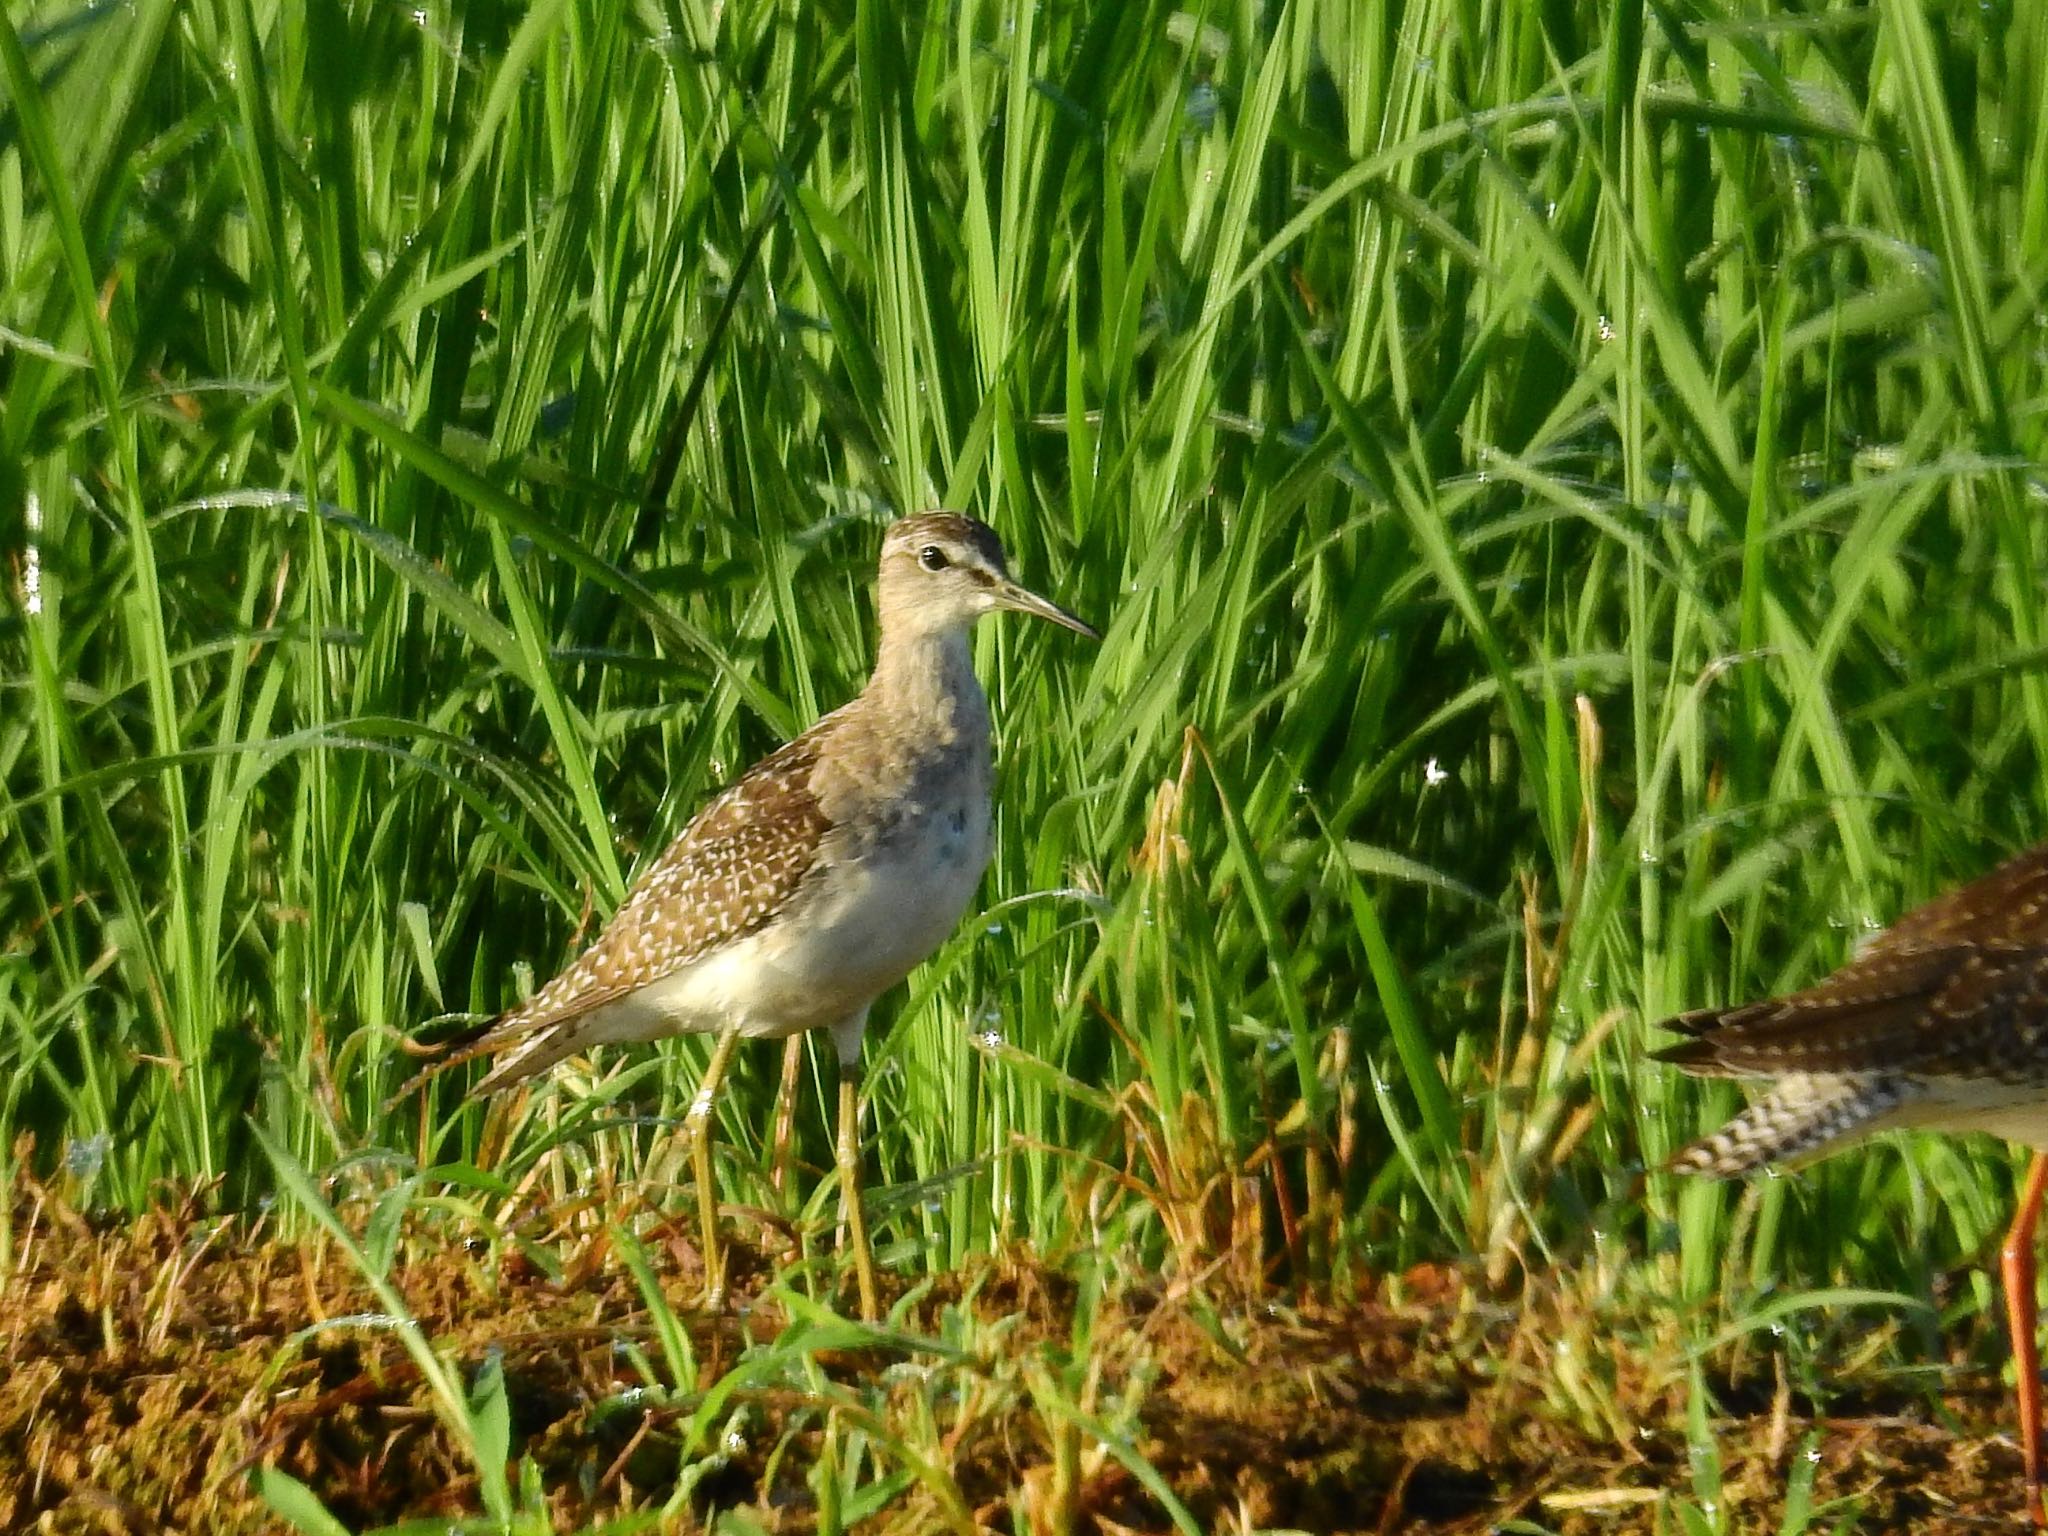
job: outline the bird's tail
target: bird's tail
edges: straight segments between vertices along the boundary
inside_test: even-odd
[[[1878,1131],[1899,1108],[1918,1095],[1910,1082],[1888,1075],[1796,1074],[1780,1080],[1772,1090],[1715,1133],[1688,1146],[1670,1162],[1673,1171],[1723,1177],[1734,1176],[1768,1164],[1796,1164]]]
[[[579,1047],[562,1021],[535,1028],[514,1014],[502,1015],[447,1042],[448,1053],[419,1070],[385,1101],[384,1109],[387,1113],[422,1089],[428,1081],[451,1069],[495,1052],[506,1052],[466,1096],[479,1099],[536,1074],[572,1053]]]

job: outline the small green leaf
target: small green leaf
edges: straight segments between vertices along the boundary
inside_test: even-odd
[[[510,1454],[510,1419],[501,1356],[493,1350],[479,1370],[468,1403],[475,1435],[476,1459],[483,1502],[494,1519],[508,1523],[512,1514],[512,1501],[506,1473]]]
[[[347,1528],[328,1510],[311,1488],[286,1472],[265,1464],[255,1469],[254,1475],[259,1495],[275,1513],[309,1536],[348,1536]]]
[[[446,1007],[434,954],[427,910],[420,902],[407,901],[400,904],[398,911],[402,927],[411,946],[421,981],[436,1009],[445,1011]]]

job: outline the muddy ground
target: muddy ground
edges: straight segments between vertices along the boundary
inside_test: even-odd
[[[1480,1532],[1511,1518],[1565,1534],[1677,1528],[1665,1497],[1695,1498],[1685,1450],[1683,1352],[1627,1343],[1537,1288],[1509,1303],[1479,1296],[1455,1271],[1421,1271],[1364,1286],[1350,1299],[1227,1301],[1135,1282],[1091,1299],[1057,1269],[1014,1258],[924,1289],[900,1313],[901,1332],[941,1340],[776,1351],[818,1318],[770,1287],[772,1244],[737,1254],[733,1304],[715,1319],[686,1310],[701,1278],[687,1225],[643,1226],[646,1262],[688,1332],[699,1390],[673,1398],[645,1394],[638,1360],[671,1358],[610,1226],[544,1233],[524,1251],[421,1228],[401,1236],[391,1276],[431,1337],[469,1372],[495,1359],[509,1388],[513,1456],[532,1459],[557,1530],[670,1502],[682,1467],[697,1481],[665,1528],[696,1529],[711,1510],[739,1508],[765,1531],[809,1531],[820,1519],[821,1461],[843,1468],[860,1440],[884,1448],[845,1488],[925,1465],[877,1510],[841,1509],[865,1530],[1167,1531],[1168,1513],[1118,1446],[1154,1467],[1202,1530]],[[0,1268],[0,1530],[241,1532],[281,1527],[254,1489],[251,1469],[272,1465],[307,1483],[349,1527],[479,1512],[479,1486],[413,1363],[351,1261],[330,1237],[280,1242],[264,1223],[164,1212],[119,1224],[85,1218],[40,1188],[17,1188],[8,1268]],[[1856,1499],[1862,1531],[2009,1531],[2020,1509],[2007,1399],[1988,1373],[1955,1371],[1943,1396],[1874,1393],[1822,1420],[1767,1378],[1721,1385],[1724,1494],[1734,1530],[1777,1530],[1788,1469],[1819,1422],[1817,1501]]]

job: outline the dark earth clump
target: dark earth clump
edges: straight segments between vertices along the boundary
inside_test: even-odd
[[[846,1328],[799,1289],[829,1272],[801,1261],[769,1225],[735,1253],[735,1295],[716,1319],[688,1310],[700,1280],[689,1224],[607,1202],[532,1212],[519,1241],[466,1240],[454,1217],[408,1212],[391,1244],[390,1281],[469,1391],[493,1362],[502,1370],[513,1460],[532,1463],[557,1529],[672,1505],[663,1529],[697,1529],[713,1509],[740,1507],[771,1532],[814,1529],[823,1497],[897,1480],[878,1508],[837,1511],[864,1530],[1169,1531],[1162,1485],[1201,1530],[1476,1533],[1511,1518],[1565,1534],[1674,1529],[1671,1500],[1702,1501],[1685,1451],[1683,1350],[1637,1341],[1534,1285],[1511,1305],[1484,1298],[1455,1270],[1425,1270],[1309,1301],[1141,1281],[1079,1283],[1082,1262],[993,1261],[908,1294],[880,1338]],[[395,1327],[345,1251],[329,1236],[283,1241],[266,1222],[166,1210],[120,1223],[93,1221],[25,1180],[16,1186],[0,1271],[0,1531],[277,1530],[251,1474],[267,1465],[306,1483],[348,1527],[480,1512],[479,1478]],[[1858,1392],[1855,1414],[1820,1418],[1763,1370],[1721,1383],[1720,1500],[1732,1529],[1777,1529],[1792,1465],[1817,1427],[1814,1503],[1854,1500],[1862,1530],[2010,1530],[2019,1512],[2018,1455],[2003,1430],[2008,1400],[1981,1372],[1945,1395]],[[624,1230],[682,1329],[665,1335],[625,1252]],[[367,1201],[343,1207],[351,1231],[367,1229]],[[1599,1358],[1566,1369],[1567,1344]]]

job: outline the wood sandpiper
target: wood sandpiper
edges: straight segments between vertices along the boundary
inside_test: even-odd
[[[2048,846],[2018,856],[1978,880],[1908,914],[1835,973],[1808,990],[1740,1007],[1687,1012],[1663,1026],[1695,1037],[1655,1055],[1699,1075],[1775,1079],[1769,1091],[1723,1129],[1679,1153],[1674,1169],[1727,1177],[1767,1164],[1807,1162],[1886,1129],[1914,1127],[1954,1132],[1984,1131],[2036,1149],[2000,1259],[2015,1366],[2028,1511],[2035,1526],[2048,1527],[2042,1500],[2042,1418],[2037,1333],[2035,1228],[2048,1180]]]
[[[840,1065],[836,1160],[847,1243],[853,1254],[864,1317],[877,1317],[877,1291],[859,1192],[859,1084],[863,1030],[871,1005],[941,944],[967,908],[991,856],[991,715],[971,663],[969,631],[979,616],[1003,609],[1035,615],[1096,639],[1097,631],[1070,612],[1013,581],[994,531],[967,516],[931,512],[897,520],[884,535],[877,582],[880,640],[874,671],[860,695],[760,762],[711,800],[639,880],[594,943],[532,998],[485,1026],[430,1072],[488,1053],[503,1053],[471,1092],[489,1095],[599,1044],[644,1041],[680,1033],[714,1033],[717,1038],[688,1118],[709,1304],[724,1293],[710,1152],[713,1097],[739,1038],[786,1038],[821,1027],[832,1034]]]

